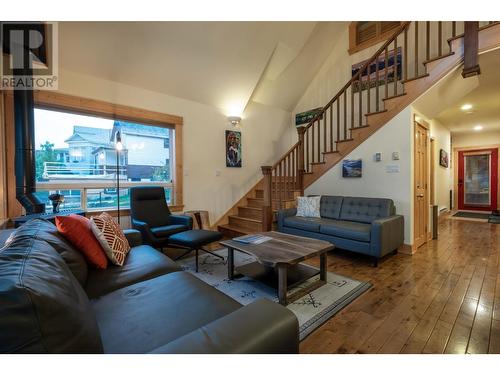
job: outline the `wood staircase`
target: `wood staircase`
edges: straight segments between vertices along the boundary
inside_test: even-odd
[[[303,193],[305,189],[335,165],[432,86],[464,61],[464,22],[443,22],[415,21],[402,23],[398,29],[358,71],[316,116],[309,124],[298,128],[298,141],[275,165],[262,167],[263,178],[216,223],[217,228],[229,237],[273,229],[277,210],[295,206],[295,198]],[[478,25],[478,52],[500,47],[500,23],[491,21]]]

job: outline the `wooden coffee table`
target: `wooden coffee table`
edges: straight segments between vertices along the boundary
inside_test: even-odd
[[[223,241],[219,242],[228,248],[228,278],[232,280],[236,276],[234,264],[234,249],[251,255],[257,258],[255,262],[240,266],[236,270],[239,274],[253,278],[277,289],[280,304],[285,305],[292,302],[325,284],[327,279],[327,266],[326,261],[327,251],[334,249],[334,245],[325,241],[281,233],[272,231],[260,233],[273,239],[261,244],[247,244],[232,240]],[[288,290],[317,275],[320,275],[318,280],[290,295],[288,294]],[[318,256],[320,257],[320,269],[300,263],[306,260]]]

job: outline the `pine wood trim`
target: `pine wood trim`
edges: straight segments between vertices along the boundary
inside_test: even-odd
[[[141,123],[146,123],[151,125],[167,127],[172,129],[183,124],[183,118],[179,116],[152,111],[129,106],[112,103],[99,100],[80,97],[49,91],[34,91],[34,97],[35,103],[38,107],[55,110],[77,112],[82,114]]]

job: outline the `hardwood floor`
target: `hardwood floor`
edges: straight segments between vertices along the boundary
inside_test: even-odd
[[[422,246],[413,256],[401,254],[388,257],[380,263],[378,268],[372,268],[366,258],[334,253],[328,254],[328,270],[361,280],[370,281],[374,286],[304,340],[299,349],[303,353],[500,353],[500,265],[499,260],[500,238],[500,225],[461,220],[455,220],[444,217],[439,223],[439,239]]]

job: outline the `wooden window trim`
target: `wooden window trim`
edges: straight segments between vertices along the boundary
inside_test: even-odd
[[[174,148],[173,162],[175,166],[174,192],[172,207],[178,210],[183,208],[183,158],[182,137],[183,117],[149,110],[92,99],[79,97],[50,91],[34,91],[34,104],[40,108],[100,117],[127,121],[168,128],[174,130]],[[5,127],[5,139],[7,154],[6,160],[7,168],[7,216],[11,218],[21,215],[22,209],[15,197],[14,152],[14,128],[13,95],[12,91],[3,91],[3,97],[4,111],[3,116]]]
[[[357,27],[358,21],[352,21],[349,26],[349,46],[348,53],[351,55],[378,44],[385,41],[393,35],[396,29],[392,29],[383,33],[378,34],[377,36],[369,40],[359,44],[357,42]],[[400,21],[400,26],[402,23]]]

